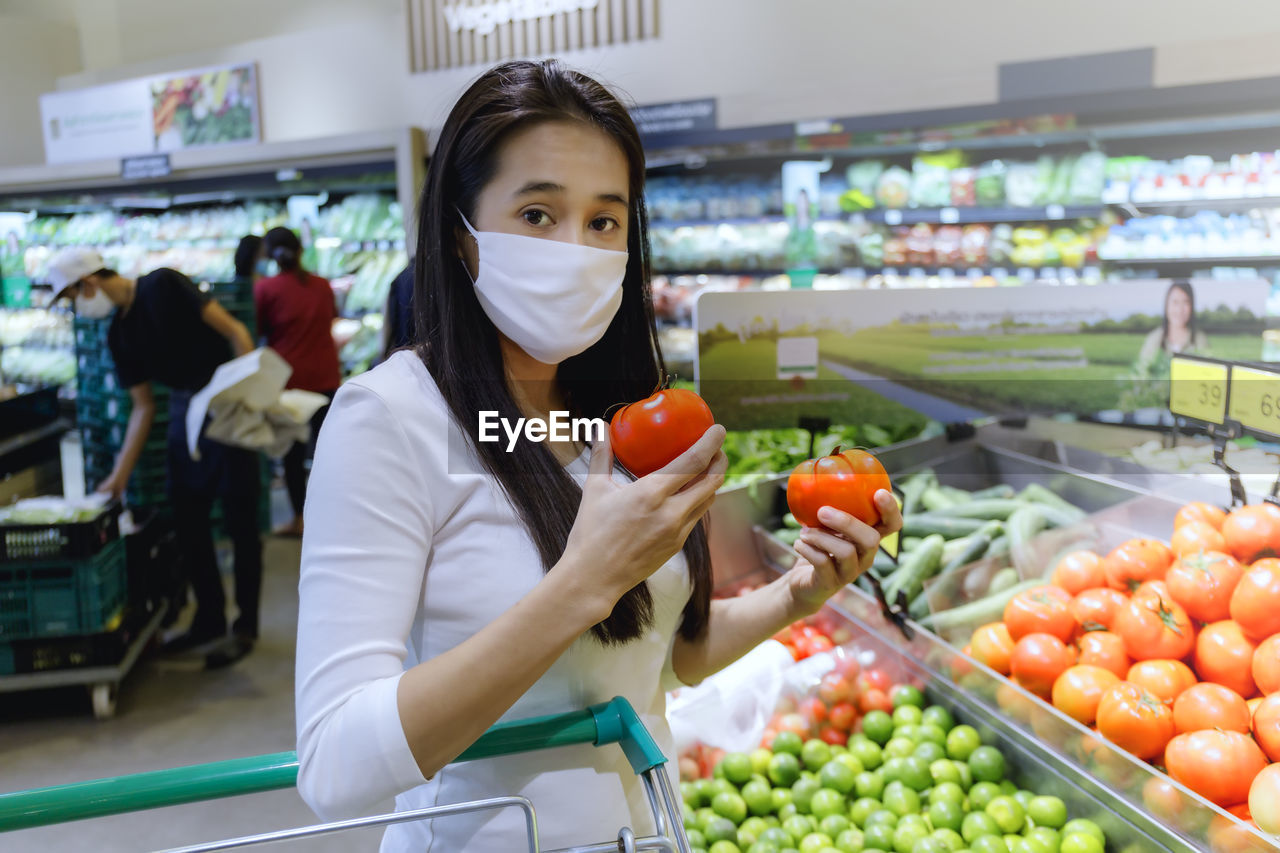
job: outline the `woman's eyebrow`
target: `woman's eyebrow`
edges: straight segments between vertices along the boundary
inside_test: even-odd
[[[563,185],[547,180],[535,180],[527,183],[514,193],[515,198],[525,195],[544,193],[563,193],[567,190]],[[598,194],[597,199],[604,202],[615,203],[625,207],[629,204],[626,198],[622,193],[611,192]]]

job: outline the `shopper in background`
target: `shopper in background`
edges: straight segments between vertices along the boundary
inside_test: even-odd
[[[654,830],[643,787],[621,754],[584,745],[449,765],[491,724],[506,719],[574,710],[621,695],[634,705],[676,766],[671,733],[665,719],[665,690],[705,678],[821,604],[870,566],[882,535],[900,528],[901,516],[891,494],[882,490],[874,498],[884,521],[875,529],[827,506],[820,513],[826,528],[802,531],[795,568],[771,584],[741,597],[712,602],[710,557],[703,521],[727,468],[718,424],[666,468],[633,481],[616,469],[606,432],[596,444],[524,441],[513,448],[477,441],[478,412],[548,420],[552,411],[599,419],[617,402],[645,398],[658,383],[663,368],[650,301],[643,148],[630,114],[600,83],[551,62],[509,62],[482,75],[455,105],[438,139],[422,198],[414,300],[419,343],[342,387],[320,440],[303,544],[296,682],[300,794],[324,818],[356,814],[393,795],[399,808],[520,794],[537,804],[540,840],[547,848],[609,840],[626,824],[641,834]],[[527,845],[523,818],[505,811],[394,825],[384,835],[382,851],[512,852]]]
[[[219,365],[254,348],[247,328],[180,273],[164,267],[131,281],[108,269],[97,251],[68,247],[51,259],[49,277],[58,298],[74,296],[76,314],[93,320],[111,317],[108,344],[120,385],[130,391],[132,405],[126,435],[114,469],[97,491],[122,496],[149,434],[154,415],[153,381],[170,388],[170,418],[168,434],[168,485],[178,540],[196,599],[196,613],[187,633],[165,645],[168,651],[186,651],[227,637],[225,596],[215,554],[210,515],[215,499],[221,501],[225,526],[233,544],[238,617],[234,625],[234,649],[218,648],[209,663],[223,665],[247,653],[258,633],[262,556],[257,520],[260,485],[258,453],[200,438],[200,460],[193,460],[188,452],[186,414],[193,393],[207,385]]]
[[[410,260],[409,265],[392,281],[384,314],[384,347],[381,361],[385,361],[396,351],[415,343],[413,302],[414,272],[414,262]]]
[[[287,228],[277,227],[268,231],[264,240],[265,254],[279,266],[279,274],[256,282],[254,292],[259,334],[293,369],[287,387],[325,394],[332,398],[341,382],[341,372],[333,328],[337,315],[336,298],[329,281],[306,271],[301,265],[302,245],[297,235]],[[303,531],[303,515],[307,478],[306,465],[311,456],[328,406],[316,412],[311,421],[311,438],[308,443],[296,442],[283,459],[286,484],[294,516],[293,520],[275,531],[277,535],[300,536]]]
[[[255,283],[261,278],[267,275],[269,267],[269,262],[265,254],[263,238],[255,235],[247,235],[241,238],[234,255],[235,274],[237,279],[244,282]]]

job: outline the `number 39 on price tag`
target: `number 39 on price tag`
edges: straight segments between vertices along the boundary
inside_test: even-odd
[[[1273,436],[1280,436],[1280,372],[1269,370],[1233,365],[1231,369],[1231,393],[1230,416],[1247,428]]]
[[[1171,360],[1171,385],[1169,409],[1173,414],[1213,424],[1223,424],[1226,418],[1229,375],[1230,368],[1224,364],[1177,356]]]

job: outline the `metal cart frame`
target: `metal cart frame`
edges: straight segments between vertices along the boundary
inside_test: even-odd
[[[538,841],[534,804],[522,796],[502,797],[323,824],[176,848],[168,853],[206,853],[382,825],[439,818],[475,811],[517,808],[524,812],[530,853],[609,853],[613,851],[661,851],[692,853],[683,825],[682,803],[664,767],[667,759],[628,701],[620,697],[579,711],[496,724],[457,758],[461,762],[574,744],[620,745],[634,772],[642,778],[657,834],[638,838],[629,827],[622,827],[616,840],[544,852]],[[297,753],[285,752],[9,793],[0,795],[0,833],[70,821],[293,787],[298,779]]]

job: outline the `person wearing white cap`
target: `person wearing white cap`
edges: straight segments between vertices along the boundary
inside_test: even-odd
[[[212,540],[211,513],[214,500],[220,498],[235,554],[236,598],[240,614],[235,626],[235,657],[247,653],[257,635],[262,565],[261,542],[256,520],[260,486],[257,454],[201,438],[201,460],[192,460],[186,448],[186,410],[193,393],[208,384],[217,367],[231,358],[250,352],[255,346],[247,328],[179,272],[164,267],[132,280],[109,269],[98,251],[75,246],[58,252],[51,261],[48,278],[58,298],[74,297],[76,315],[101,320],[111,316],[108,345],[120,386],[129,390],[133,403],[126,434],[112,473],[96,489],[121,497],[145,445],[155,415],[152,381],[170,388],[170,420],[168,432],[168,487],[178,539],[198,606],[189,632],[165,645],[168,650],[186,650],[224,639],[227,633],[226,604]],[[209,658],[212,665],[228,662],[226,654]]]

